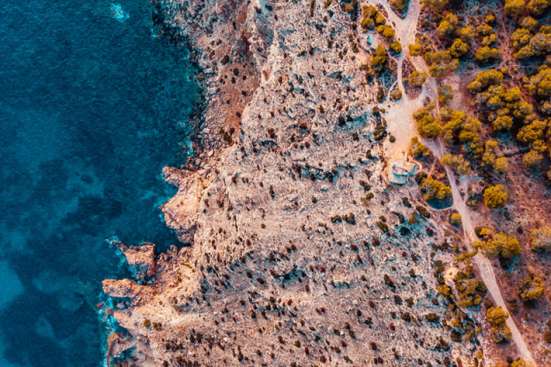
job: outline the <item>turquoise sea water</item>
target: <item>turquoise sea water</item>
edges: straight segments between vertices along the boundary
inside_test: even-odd
[[[124,275],[124,269],[106,239],[116,237],[128,243],[153,241],[165,246],[177,240],[161,221],[159,205],[176,191],[161,179],[161,167],[184,162],[186,152],[187,121],[198,101],[199,93],[185,47],[165,40],[152,23],[152,8],[148,0],[103,1],[45,0],[3,0],[0,5],[0,296],[0,366],[100,366],[102,357],[101,337],[106,327],[99,322],[97,306],[102,278]]]

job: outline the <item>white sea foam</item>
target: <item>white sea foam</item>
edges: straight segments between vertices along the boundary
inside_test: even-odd
[[[121,23],[126,21],[129,17],[129,14],[123,8],[121,4],[117,3],[112,3],[110,8],[111,10],[112,17]]]

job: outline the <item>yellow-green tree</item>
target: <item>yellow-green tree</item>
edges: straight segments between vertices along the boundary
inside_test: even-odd
[[[523,280],[519,289],[519,296],[523,301],[528,302],[534,301],[542,297],[545,291],[545,287],[543,278],[537,275],[531,274]]]
[[[468,53],[470,49],[470,47],[468,43],[464,41],[460,38],[456,38],[451,45],[449,50],[451,55],[456,58],[460,58]]]
[[[420,189],[423,195],[423,197],[426,201],[435,200],[445,200],[451,198],[451,188],[444,183],[438,180],[431,177],[427,177],[422,181],[420,185]]]
[[[499,257],[505,259],[510,259],[521,254],[522,249],[519,241],[514,235],[510,235],[506,233],[502,232],[494,233],[491,238],[484,241],[478,241],[473,244],[474,247],[479,248],[488,256],[495,257]]]
[[[483,46],[479,48],[478,48],[475,53],[475,60],[480,63],[482,64],[491,63],[498,61],[500,58],[500,54],[499,49],[487,46]]]
[[[386,67],[388,59],[388,54],[386,48],[381,44],[376,47],[374,54],[371,57],[371,69],[376,73],[380,73],[384,71]]]
[[[433,105],[429,105],[429,106],[422,108],[414,113],[413,117],[416,122],[418,132],[421,136],[425,138],[429,138],[433,139],[439,136],[441,131],[441,127],[439,122],[436,118],[433,113]]]
[[[525,362],[522,358],[518,358],[511,363],[510,367],[531,367],[533,366],[529,366],[527,362]]]
[[[436,29],[439,36],[443,38],[451,36],[455,31],[457,25],[459,21],[458,17],[454,14],[449,12],[445,12],[443,19],[440,22]]]
[[[544,13],[549,7],[551,5],[551,1],[549,0],[529,0],[527,6],[531,14],[536,15],[540,15]]]
[[[486,188],[483,193],[483,202],[486,207],[491,208],[498,208],[502,207],[508,202],[509,196],[507,191],[504,185],[500,184],[491,185]]]
[[[403,13],[406,9],[408,2],[407,0],[390,0],[389,2],[391,6],[396,12],[400,14]]]
[[[500,84],[503,80],[504,76],[501,72],[495,69],[491,69],[482,71],[469,83],[467,87],[470,92],[474,94],[480,92],[486,88],[491,85]]]
[[[409,84],[414,87],[422,87],[427,78],[427,74],[422,72],[417,72],[419,71],[415,70],[408,75],[407,80],[408,84]]]
[[[498,326],[504,324],[509,316],[507,312],[503,308],[499,306],[494,306],[496,307],[491,307],[487,310],[486,314],[486,318],[489,323],[493,326]]]
[[[536,150],[532,149],[531,150],[524,154],[522,158],[522,161],[524,165],[528,168],[535,168],[539,166],[543,162],[544,158],[543,154],[542,154]]]
[[[410,147],[409,151],[410,155],[417,159],[422,159],[429,158],[431,155],[429,148],[424,145],[417,137],[413,137],[410,143]]]
[[[514,17],[518,17],[523,14],[524,10],[525,10],[526,6],[525,0],[505,0],[504,7],[505,13],[510,16]]]

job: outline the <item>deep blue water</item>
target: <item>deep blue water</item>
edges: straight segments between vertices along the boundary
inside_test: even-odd
[[[198,100],[199,95],[186,49],[157,36],[151,20],[152,10],[148,0],[120,0],[119,6],[109,1],[41,0],[2,0],[0,7],[0,357],[0,366],[99,366],[102,358],[101,337],[106,327],[99,322],[97,306],[102,278],[121,276],[124,270],[106,239],[115,236],[130,244],[146,240],[165,245],[176,242],[174,235],[163,225],[158,206],[174,193],[174,189],[161,180],[162,166],[182,163],[185,159],[188,130],[186,122]]]

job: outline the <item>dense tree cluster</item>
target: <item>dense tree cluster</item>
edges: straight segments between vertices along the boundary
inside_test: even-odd
[[[520,60],[525,60],[531,58],[544,56],[549,54],[551,46],[551,26],[547,25],[539,25],[537,20],[531,17],[524,17],[521,21],[518,25],[519,25],[511,35],[511,42],[514,52],[514,57]]]
[[[472,94],[479,93],[486,89],[490,86],[499,84],[503,81],[504,77],[503,73],[495,69],[485,70],[478,73],[474,79],[468,84],[467,88]]]
[[[527,88],[533,97],[538,101],[537,106],[538,110],[545,116],[551,116],[551,65],[544,64],[539,67],[536,73],[531,76],[528,83]]]
[[[370,4],[363,4],[361,8],[361,13],[360,24],[364,30],[368,29],[372,30],[376,27],[386,25],[386,19],[384,15],[374,6]]]
[[[531,104],[524,100],[521,90],[517,87],[509,86],[504,83],[504,76],[502,72],[496,69],[491,69],[480,72],[468,85],[467,88],[475,97],[475,101],[479,110],[485,121],[491,124],[494,131],[507,131],[512,129],[514,123],[521,125],[534,119],[533,108]]]
[[[476,38],[478,45],[473,58],[480,64],[486,64],[493,63],[500,60],[500,52],[497,47],[497,35],[494,30],[496,18],[494,14],[488,13],[476,26]]]
[[[529,364],[525,362],[522,358],[518,358],[511,362],[510,367],[531,367]]]
[[[449,0],[422,0],[422,5],[429,8],[434,12],[438,12],[443,10],[447,8],[450,2]]]
[[[429,66],[430,75],[436,78],[442,78],[446,76],[450,73],[456,70],[459,66],[459,60],[453,57],[449,50],[437,50],[433,51],[429,51],[425,52],[423,56],[426,62]]]
[[[420,72],[416,70],[414,70],[405,78],[405,82],[409,85],[416,88],[420,88],[425,82],[428,76],[426,73]]]
[[[502,58],[497,44],[498,38],[494,28],[496,27],[496,18],[494,14],[489,13],[481,17],[461,17],[451,11],[441,11],[445,9],[440,7],[440,2],[426,2],[423,4],[431,9],[431,15],[436,26],[434,30],[438,40],[437,44],[427,35],[420,35],[415,45],[410,45],[410,54],[415,55],[422,55],[429,67],[430,73],[433,77],[440,78],[444,77],[458,68],[460,60],[472,57],[480,66],[495,63]]]
[[[525,153],[522,160],[525,166],[529,168],[539,168],[544,161],[546,157],[551,157],[551,123],[549,119],[539,118],[532,104],[527,101],[519,87],[508,85],[504,82],[504,74],[496,68],[482,71],[466,86],[474,96],[479,111],[484,121],[490,124],[494,132],[510,132],[517,131],[516,137],[519,142],[529,147],[529,151]],[[540,71],[530,79],[530,84],[533,95],[550,96],[551,73],[543,66]],[[483,159],[487,165],[494,163],[493,159]],[[491,158],[492,149],[486,150],[490,153],[486,158]],[[546,100],[541,105],[545,107]]]
[[[375,74],[381,74],[387,68],[388,62],[389,57],[386,49],[384,45],[379,44],[375,50],[373,54],[370,59],[370,73]]]
[[[534,103],[531,114],[527,116],[526,124],[521,127],[517,135],[518,140],[529,147],[529,151],[524,155],[522,161],[526,167],[534,169],[542,168],[542,163],[551,157],[551,131],[549,115],[551,117],[551,71],[550,67],[551,43],[551,28],[546,17],[551,5],[551,0],[504,0],[504,6],[505,12],[513,21],[515,28],[510,37],[510,43],[513,50],[513,56],[518,60],[521,67],[525,68],[528,74],[524,79],[524,88],[532,96]],[[551,181],[551,167],[545,170],[547,178]]]
[[[508,161],[501,152],[501,144],[495,139],[485,141],[485,130],[480,122],[490,127],[489,131],[503,143],[512,134],[527,150],[523,152],[522,163],[534,172],[542,170],[551,182],[551,168],[548,164],[551,159],[551,88],[551,28],[545,17],[551,0],[504,0],[505,14],[510,17],[515,28],[510,37],[513,59],[524,61],[530,60],[529,75],[523,78],[519,77],[517,69],[493,68],[480,71],[468,85],[467,89],[474,97],[478,120],[460,111],[447,111],[441,108],[438,115],[428,108],[421,109],[414,115],[420,136],[433,139],[441,136],[449,146],[455,149],[460,148],[466,159],[474,159],[483,168],[504,174],[508,168]],[[461,16],[462,3],[443,0],[427,0],[422,2],[431,20],[424,25],[433,29],[435,37],[428,33],[418,35],[415,43],[409,46],[410,54],[423,56],[429,68],[429,74],[436,78],[442,78],[455,71],[462,59],[472,59],[482,66],[498,62],[502,59],[501,52],[507,44],[498,45],[497,30],[507,29],[508,23],[498,25],[496,15],[491,11],[481,16]],[[424,78],[412,73],[409,83],[422,85]],[[511,61],[508,52],[503,58],[507,62]],[[477,166],[472,160],[470,165]]]
[[[517,134],[517,140],[530,147],[530,151],[524,156],[525,162],[529,167],[533,167],[537,164],[541,163],[548,148],[545,140],[548,134],[546,131],[551,131],[550,128],[549,121],[536,119],[521,127]],[[527,160],[526,156],[533,156]]]
[[[499,307],[491,307],[487,310],[486,314],[486,318],[487,320],[492,326],[496,326],[505,323],[509,316],[508,314],[503,308]]]
[[[514,18],[518,18],[524,16],[522,15],[531,14],[536,16],[541,15],[548,9],[551,4],[551,0],[504,0],[504,9],[506,14]]]

